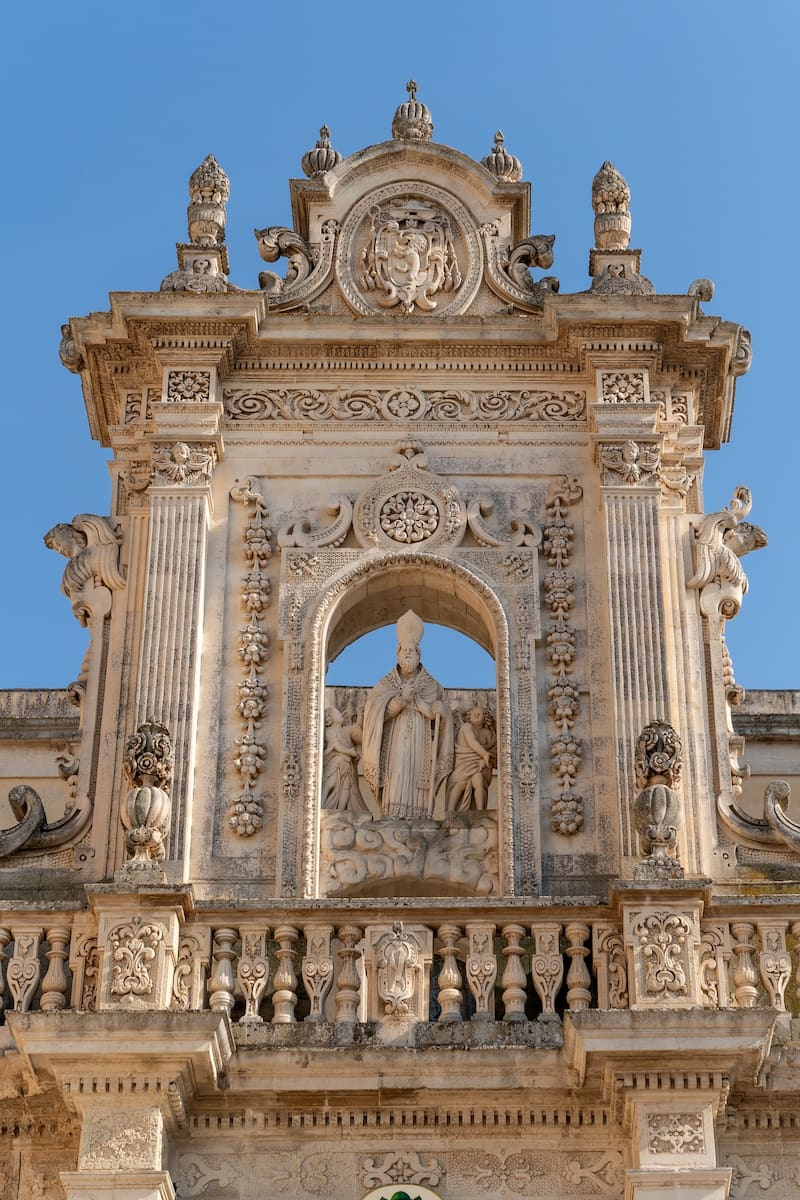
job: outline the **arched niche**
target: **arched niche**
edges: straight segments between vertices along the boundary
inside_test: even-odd
[[[431,565],[408,570],[399,562],[370,580],[369,584],[354,587],[346,592],[329,624],[326,651],[326,665],[337,657],[343,649],[363,635],[388,624],[394,624],[403,613],[412,608],[425,623],[448,626],[473,640],[497,660],[496,635],[492,616],[484,599],[451,574],[443,575],[442,571]]]
[[[302,775],[301,819],[294,844],[300,851],[300,893],[308,897],[332,894],[320,881],[320,819],[319,798],[322,752],[325,669],[330,658],[363,633],[397,619],[411,606],[424,621],[446,624],[473,638],[493,655],[497,669],[496,708],[498,788],[497,813],[496,880],[489,891],[485,877],[477,887],[437,892],[454,895],[513,895],[515,891],[515,833],[518,817],[519,772],[512,772],[511,746],[521,739],[532,745],[531,660],[533,600],[518,601],[521,582],[527,585],[536,581],[505,569],[501,551],[466,552],[458,559],[417,552],[394,553],[333,550],[310,555],[292,550],[283,556],[281,591],[282,634],[288,646],[285,686],[285,767],[293,778]],[[409,892],[375,880],[375,889],[358,889],[337,894],[405,895]],[[284,862],[292,850],[293,808],[288,804],[284,826]],[[513,626],[515,644],[525,649],[512,672],[509,651]],[[284,893],[291,891],[289,872],[284,878]],[[525,841],[529,846],[532,835],[526,828]],[[435,894],[422,888],[417,894]]]

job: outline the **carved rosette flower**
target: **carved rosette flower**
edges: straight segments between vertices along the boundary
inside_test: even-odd
[[[417,83],[413,79],[406,84],[406,89],[409,95],[409,99],[398,107],[395,113],[392,124],[392,138],[414,141],[430,141],[434,128],[430,112],[424,104],[416,99]]]
[[[314,147],[303,155],[301,166],[305,175],[312,178],[322,176],[342,161],[342,155],[332,147],[330,139],[330,129],[324,124],[320,129],[320,136]]]
[[[574,605],[575,577],[567,572],[573,548],[574,531],[568,520],[569,510],[582,496],[582,489],[576,480],[561,476],[553,485],[546,506],[547,519],[543,532],[543,551],[553,569],[544,576],[543,585],[545,605],[551,615],[551,625],[546,638],[547,657],[552,673],[548,694],[550,715],[558,734],[550,742],[551,767],[559,783],[560,792],[551,802],[551,826],[555,832],[568,836],[580,832],[584,823],[583,799],[572,789],[582,761],[582,744],[571,732],[580,711],[580,691],[578,683],[571,677],[576,657],[576,635],[567,620]]]
[[[392,540],[402,544],[416,543],[426,540],[435,533],[440,521],[440,514],[435,503],[419,491],[397,493],[386,500],[380,510],[379,519],[382,530]]]
[[[500,130],[495,133],[493,148],[489,154],[481,160],[481,164],[500,182],[517,182],[521,180],[523,171],[520,159],[513,155],[506,149],[504,135]]]
[[[271,583],[263,572],[273,554],[272,531],[266,523],[268,516],[265,501],[250,478],[231,489],[231,498],[245,505],[247,521],[242,537],[243,556],[248,567],[242,583],[241,601],[248,623],[241,629],[237,651],[247,672],[238,687],[239,698],[236,711],[242,723],[242,734],[235,739],[234,765],[241,778],[241,792],[229,805],[228,826],[239,837],[250,837],[263,826],[264,801],[257,793],[257,781],[266,764],[267,748],[257,737],[260,725],[267,712],[269,691],[262,677],[269,657],[269,636],[262,623],[270,601]]]

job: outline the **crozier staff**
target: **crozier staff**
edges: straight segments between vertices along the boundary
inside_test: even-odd
[[[370,692],[365,706],[362,752],[364,775],[380,804],[383,815],[407,819],[432,816],[437,790],[452,769],[454,748],[452,717],[441,686],[421,665],[419,645],[424,632],[423,621],[410,609],[397,622],[398,643],[396,667],[380,680]]]

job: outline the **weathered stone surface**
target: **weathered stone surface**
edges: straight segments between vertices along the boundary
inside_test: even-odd
[[[46,541],[68,559],[62,588],[91,637],[86,657],[68,690],[0,693],[0,780],[10,798],[0,842],[0,1191],[11,1200],[157,1200],[343,1197],[353,1200],[684,1196],[705,1200],[795,1195],[798,1169],[800,834],[788,788],[800,784],[800,704],[797,693],[743,695],[723,634],[746,598],[741,556],[766,544],[742,485],[723,511],[702,512],[703,453],[728,437],[736,380],[751,362],[748,331],[702,311],[714,288],[700,279],[682,296],[658,295],[630,245],[630,188],[608,161],[592,183],[595,234],[588,291],[565,295],[552,275],[555,237],[530,232],[530,189],[500,133],[482,162],[432,141],[433,122],[412,81],[387,141],[342,159],[324,129],[291,187],[295,229],[264,222],[255,239],[267,269],[244,290],[230,283],[224,238],[230,183],[212,155],[191,175],[187,241],[158,292],[114,294],[113,312],[72,319],[62,327],[61,361],[82,380],[93,433],[113,451],[111,512],[53,526]],[[495,685],[446,687],[423,667],[437,623],[473,639],[495,659]],[[326,686],[327,666],[358,637],[394,625],[399,647],[350,686]]]

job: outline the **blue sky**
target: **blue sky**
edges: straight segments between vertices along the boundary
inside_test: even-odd
[[[591,178],[606,157],[618,166],[632,186],[633,245],[643,248],[643,270],[661,292],[683,292],[698,275],[713,278],[717,291],[707,310],[752,329],[755,364],[738,386],[732,443],[709,459],[705,482],[706,509],[722,508],[740,482],[754,491],[753,520],[767,531],[771,545],[745,560],[752,588],[728,633],[738,678],[747,687],[800,687],[800,652],[793,613],[800,582],[795,495],[798,404],[790,365],[798,330],[796,236],[798,180],[798,5],[787,2],[630,2],[431,3],[425,6],[214,4],[201,0],[119,6],[83,0],[73,5],[13,5],[3,18],[8,50],[2,80],[7,198],[1,324],[5,343],[4,452],[0,497],[6,567],[0,598],[0,686],[63,686],[77,674],[86,640],[58,588],[64,561],[40,541],[46,529],[80,511],[108,512],[107,452],[90,442],[79,384],[58,362],[59,325],[68,317],[106,308],[108,291],[153,290],[175,265],[174,242],[184,240],[187,176],[210,150],[232,178],[227,228],[232,280],[255,287],[260,267],[252,228],[291,223],[287,183],[325,120],[342,154],[385,139],[408,77],[414,75],[435,122],[434,138],[480,158],[499,127],[533,183],[534,231],[557,234],[554,268],[564,292],[584,289],[592,235]]]

